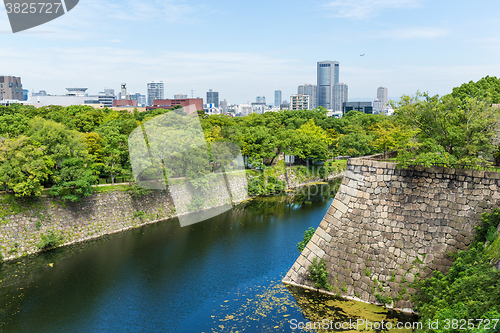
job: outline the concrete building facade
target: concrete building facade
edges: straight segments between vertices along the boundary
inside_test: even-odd
[[[23,90],[21,81],[21,77],[9,76],[0,76],[0,100],[16,100],[23,101]]]
[[[296,95],[292,95],[290,98],[290,110],[310,110],[310,95],[298,94]]]
[[[154,81],[147,83],[147,105],[152,106],[154,102],[154,100],[160,100],[164,99],[164,85],[163,81]]]
[[[342,83],[338,83],[334,85],[333,96],[333,111],[336,112],[340,112],[342,111],[343,103],[348,102],[348,87],[346,84]]]

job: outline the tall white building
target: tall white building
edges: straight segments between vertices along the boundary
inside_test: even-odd
[[[164,99],[164,85],[163,81],[154,81],[147,83],[147,104],[152,107],[154,99]]]
[[[380,109],[385,109],[385,107],[388,101],[388,90],[386,87],[382,87],[382,86],[377,89],[377,100],[378,100],[382,102],[382,108]]]
[[[291,98],[290,103],[290,110],[309,110],[311,109],[310,104],[310,95],[298,94],[297,95],[293,95],[289,98]]]
[[[334,85],[333,92],[333,106],[332,110],[335,112],[342,112],[343,108],[344,102],[348,102],[348,85],[347,85],[343,83],[338,83]]]

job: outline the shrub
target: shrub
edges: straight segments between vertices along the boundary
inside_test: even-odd
[[[328,282],[328,273],[326,269],[325,259],[321,258],[319,264],[318,262],[317,257],[313,258],[313,263],[309,267],[310,272],[309,277],[315,283],[315,287],[319,289],[322,288],[329,290],[332,290],[332,286]]]
[[[392,303],[392,299],[389,295],[385,296],[382,295],[378,293],[375,293],[374,295],[377,300],[381,303],[385,305],[387,304],[391,304]]]
[[[297,243],[297,246],[298,252],[302,252],[314,234],[315,233],[315,229],[313,227],[309,227],[304,233],[303,239],[301,242]]]
[[[474,240],[474,245],[480,242],[485,243],[483,242],[489,241],[489,242],[493,241],[496,236],[496,230],[499,224],[500,220],[500,209],[496,209],[490,214],[483,213],[481,220],[482,222],[480,226],[475,227],[476,232]]]
[[[47,250],[56,247],[62,244],[63,240],[63,236],[51,230],[48,235],[44,234],[40,234],[41,242],[37,244],[38,249]]]
[[[131,185],[127,191],[130,196],[134,198],[137,198],[151,193],[152,191],[153,190],[143,188],[134,183],[135,184]]]
[[[500,218],[499,212],[498,208],[491,214],[483,214],[481,226],[476,228],[476,234],[473,244],[469,250],[459,252],[455,256],[455,260],[446,277],[440,271],[435,271],[433,277],[420,281],[416,285],[419,290],[415,298],[416,304],[416,309],[419,313],[423,322],[439,320],[440,321],[456,319],[467,321],[471,318],[477,326],[479,319],[488,319],[493,322],[500,318],[500,272],[490,264],[491,259],[483,243],[489,237],[493,237],[490,230],[495,229]],[[461,332],[460,330],[451,328],[445,332]]]

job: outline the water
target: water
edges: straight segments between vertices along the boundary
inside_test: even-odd
[[[93,242],[47,252],[0,267],[0,331],[8,332],[291,332],[290,319],[304,321],[305,316],[311,318],[311,306],[301,301],[301,291],[289,291],[280,281],[297,258],[296,243],[301,240],[305,229],[318,226],[333,199],[319,197],[310,202],[291,203],[286,197],[255,200],[209,220],[181,229],[176,219],[139,228]],[[309,295],[308,300],[318,299]]]

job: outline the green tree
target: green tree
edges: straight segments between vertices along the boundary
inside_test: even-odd
[[[500,103],[500,79],[494,76],[493,77],[487,76],[475,82],[471,81],[463,84],[459,87],[454,87],[451,95],[454,97],[464,101],[468,99],[475,98],[482,100],[486,100],[492,103]]]
[[[110,131],[106,136],[103,142],[103,158],[104,170],[110,174],[111,179],[113,186],[115,182],[115,178],[123,173],[124,169],[122,164],[123,156],[122,156],[124,151],[128,150],[127,137],[122,134],[120,134],[116,131]]]
[[[14,192],[17,197],[27,198],[28,197],[37,197],[41,196],[44,182],[47,181],[52,172],[51,170],[54,165],[54,161],[45,154],[45,147],[38,144],[33,145],[28,137],[22,135],[17,138],[5,140],[0,147],[0,186],[4,187],[6,192],[10,190]]]
[[[327,132],[320,127],[315,125],[314,121],[311,118],[307,123],[303,124],[296,132],[296,139],[294,143],[294,154],[303,159],[309,158],[315,161],[325,161],[328,157],[328,145],[333,142]]]
[[[51,191],[54,195],[61,196],[64,200],[77,201],[82,197],[92,194],[92,185],[96,183],[97,179],[91,167],[92,159],[89,154],[85,136],[78,132],[69,129],[63,125],[50,120],[35,117],[30,121],[28,133],[33,144],[46,147],[44,152],[46,156],[52,160],[54,164],[52,172],[49,179],[49,184],[53,186]]]
[[[449,160],[455,160],[459,163],[487,163],[487,159],[491,157],[494,147],[491,140],[495,136],[500,114],[500,109],[492,107],[488,102],[481,101],[476,98],[461,100],[450,95],[440,97],[417,92],[416,97],[403,96],[399,102],[393,104],[398,120],[418,131],[416,135],[417,141],[412,150],[407,150],[402,156],[443,163]]]

